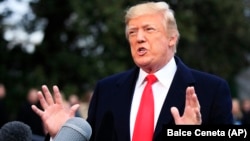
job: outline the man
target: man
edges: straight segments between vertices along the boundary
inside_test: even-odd
[[[166,2],[146,2],[134,6],[128,9],[125,17],[126,29],[126,36],[129,42],[132,56],[135,63],[136,67],[124,72],[107,77],[97,82],[90,104],[87,121],[89,122],[92,128],[92,135],[91,140],[101,141],[146,141],[146,139],[134,139],[134,132],[136,124],[136,118],[143,90],[145,86],[144,79],[149,74],[156,76],[156,81],[152,86],[154,101],[148,108],[154,107],[154,117],[153,134],[147,140],[162,141],[165,134],[164,125],[185,124],[233,124],[233,119],[231,111],[232,106],[230,93],[228,85],[226,81],[216,76],[188,68],[179,57],[175,56],[176,48],[179,38],[179,34],[176,22],[172,11]],[[41,92],[38,93],[44,111],[32,106],[33,110],[41,117],[46,125],[51,136],[54,137],[65,121],[72,117],[79,105],[72,106],[71,110],[67,112],[63,111],[61,103],[60,93],[58,87],[54,85],[53,89],[55,96],[55,103],[47,87],[45,84],[42,88],[45,98]],[[140,130],[138,134],[147,135],[144,130]],[[146,119],[149,116],[145,116],[137,121]]]

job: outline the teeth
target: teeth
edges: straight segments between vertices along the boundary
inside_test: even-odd
[[[139,52],[140,51],[146,50],[143,48],[139,48]]]
[[[142,56],[143,55],[147,52],[146,49],[147,48],[141,47],[139,49],[138,47],[137,53],[138,51],[138,55]]]

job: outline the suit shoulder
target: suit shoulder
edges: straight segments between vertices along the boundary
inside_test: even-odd
[[[191,69],[191,71],[194,77],[199,80],[209,81],[216,82],[216,81],[219,82],[227,83],[225,79],[215,74],[209,73],[207,72],[194,69]]]
[[[99,82],[106,82],[104,83],[111,81],[111,82],[115,81],[122,80],[133,77],[134,76],[139,74],[135,72],[137,72],[140,70],[136,67],[133,68],[131,68],[131,69],[116,73],[105,77],[99,80]]]

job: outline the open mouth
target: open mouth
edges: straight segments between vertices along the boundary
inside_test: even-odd
[[[147,52],[146,48],[142,47],[138,48],[137,51],[138,55],[143,55]]]

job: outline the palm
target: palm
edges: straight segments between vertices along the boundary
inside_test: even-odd
[[[53,138],[59,130],[62,126],[67,120],[75,115],[75,111],[78,109],[79,105],[73,105],[71,108],[65,107],[60,93],[58,87],[56,86],[53,87],[54,95],[54,99],[52,96],[47,87],[48,86],[43,86],[42,89],[44,94],[43,96],[42,92],[38,92],[38,95],[43,111],[39,109],[35,106],[33,104],[32,108],[41,118],[44,124],[46,129]]]
[[[193,87],[188,87],[186,91],[186,96],[185,107],[184,112],[182,116],[179,115],[179,112],[177,108],[176,107],[172,107],[171,110],[173,116],[176,124],[180,125],[191,124],[189,125],[197,124],[201,124],[201,120],[200,107],[198,99],[196,95]]]

